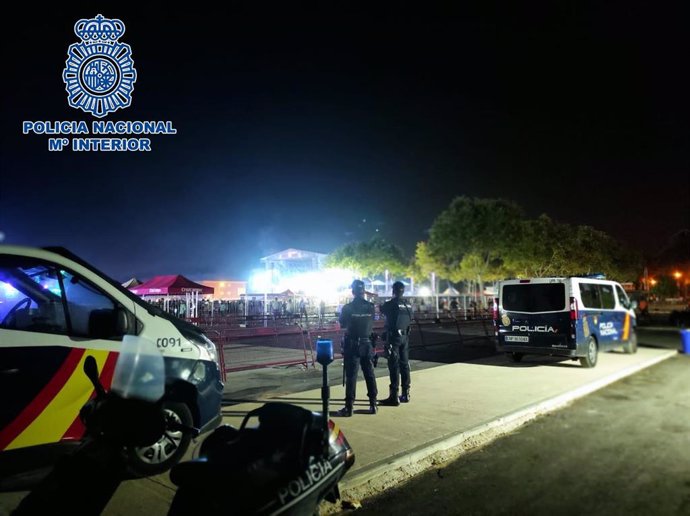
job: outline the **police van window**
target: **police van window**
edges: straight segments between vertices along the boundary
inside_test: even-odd
[[[565,285],[562,283],[532,283],[526,284],[503,285],[502,293],[502,305],[504,310],[519,312],[542,312],[559,311],[565,309]]]
[[[66,334],[68,326],[65,315],[64,304],[57,270],[52,266],[32,258],[6,255],[0,259],[0,328],[14,330],[56,334]]]
[[[607,309],[615,309],[616,304],[613,285],[607,284],[600,284],[599,287],[601,292],[602,308]]]
[[[601,296],[597,284],[589,283],[580,283],[579,286],[581,299],[583,304],[585,308],[602,308],[601,300]]]
[[[60,272],[64,279],[63,281],[69,316],[73,335],[94,338],[117,338],[123,335],[117,331],[117,312],[115,302],[104,294],[89,282],[78,276],[64,270]]]
[[[629,299],[627,295],[623,289],[618,285],[615,286],[615,287],[618,298],[621,305],[622,306],[626,307],[626,308],[630,306]]]

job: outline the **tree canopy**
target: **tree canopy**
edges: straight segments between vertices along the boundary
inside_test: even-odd
[[[623,281],[636,280],[641,269],[641,256],[603,232],[586,225],[575,226],[555,221],[544,214],[534,219],[527,219],[518,204],[501,199],[485,199],[457,197],[437,217],[431,226],[428,242],[418,242],[412,264],[408,266],[401,249],[379,237],[363,242],[349,243],[337,249],[327,258],[326,265],[332,267],[343,267],[354,271],[363,278],[372,278],[387,270],[394,275],[408,274],[418,280],[433,272],[440,278],[456,282],[465,280],[478,283],[510,277],[556,276],[580,275],[599,272],[614,280]]]
[[[506,277],[559,276],[576,275],[602,272],[612,279],[627,281],[636,279],[641,267],[641,257],[602,231],[586,226],[574,226],[554,221],[544,214],[534,219],[526,219],[521,209],[514,203],[500,199],[477,199],[458,196],[436,219],[431,228],[429,242],[417,244],[416,269],[421,270],[430,269],[453,281],[468,280],[484,281]]]
[[[338,267],[350,269],[362,277],[371,278],[382,273],[387,269],[392,274],[396,275],[403,274],[407,268],[403,252],[396,246],[379,237],[375,237],[368,241],[351,243],[343,245],[330,254],[326,260],[326,267]]]
[[[627,248],[604,232],[588,226],[573,226],[552,221],[548,216],[542,214],[539,218],[522,222],[522,231],[511,251],[505,258],[504,266],[507,273],[519,277],[542,276],[558,276],[581,275],[603,272],[608,278],[621,281],[636,280],[641,266],[641,259],[639,254]]]
[[[502,259],[508,253],[519,230],[523,214],[521,208],[514,203],[500,199],[484,199],[463,197],[456,197],[447,208],[436,218],[431,228],[428,249],[430,256],[442,265],[452,281],[476,279],[480,282],[489,276],[500,276]]]
[[[453,274],[443,264],[430,254],[428,246],[426,242],[418,242],[415,251],[415,256],[409,269],[409,275],[417,280],[428,277],[433,272],[439,276],[445,278],[452,279]]]

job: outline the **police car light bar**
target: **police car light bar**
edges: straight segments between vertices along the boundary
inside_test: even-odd
[[[579,274],[570,276],[568,277],[575,278],[583,278],[594,279],[605,280],[607,276],[603,273],[590,273],[588,274]]]

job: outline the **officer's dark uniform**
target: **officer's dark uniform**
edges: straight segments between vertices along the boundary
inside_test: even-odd
[[[372,332],[375,309],[374,305],[364,299],[364,283],[356,279],[352,285],[353,301],[344,306],[339,317],[340,327],[346,329],[343,351],[344,357],[346,390],[345,399],[345,407],[337,413],[342,416],[351,416],[356,395],[356,385],[358,373],[358,365],[361,365],[367,387],[367,393],[370,403],[369,412],[373,414],[377,413],[377,385],[372,360],[374,356],[374,352],[370,337]]]
[[[410,396],[409,337],[410,325],[412,316],[410,307],[406,303],[402,296],[405,286],[400,282],[395,282],[393,286],[394,297],[382,305],[381,310],[385,317],[386,342],[385,346],[388,353],[388,365],[390,376],[390,393],[388,398],[380,402],[381,405],[398,406],[400,402],[409,402]],[[398,389],[401,383],[402,389],[402,395],[398,399]]]

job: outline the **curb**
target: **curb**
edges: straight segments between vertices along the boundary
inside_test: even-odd
[[[485,445],[540,416],[560,409],[574,401],[619,380],[643,370],[671,357],[679,355],[677,351],[673,350],[642,363],[634,365],[571,391],[529,406],[479,425],[471,429],[436,440],[378,463],[373,464],[342,480],[339,485],[343,500],[360,500],[397,485],[417,474],[456,458],[463,453]],[[327,510],[321,514],[332,512]]]

